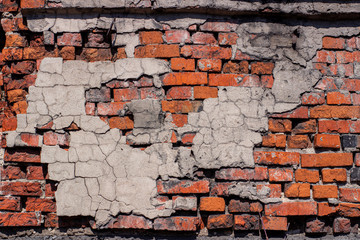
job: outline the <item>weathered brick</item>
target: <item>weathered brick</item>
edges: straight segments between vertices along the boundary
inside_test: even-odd
[[[17,114],[26,114],[28,105],[26,101],[18,101],[20,102],[15,102],[11,108],[11,110],[15,112]]]
[[[183,127],[186,123],[187,125],[188,120],[188,116],[184,114],[172,114],[173,122],[177,127]]]
[[[350,233],[351,229],[351,224],[350,219],[344,218],[335,218],[334,220],[333,227],[334,233]]]
[[[292,128],[292,122],[290,120],[286,119],[269,119],[269,131],[274,132],[290,132]]]
[[[160,89],[153,87],[149,87],[151,88],[141,88],[140,91],[140,98],[143,99],[148,99],[146,98],[155,99],[161,99],[165,95],[165,91],[164,89]]]
[[[174,211],[175,210],[188,211],[197,211],[197,198],[195,197],[189,197],[173,196],[172,198]]]
[[[131,119],[127,116],[123,117],[113,117],[109,119],[109,124],[110,128],[117,128],[121,130],[126,130],[133,129],[134,127],[134,123],[132,119]]]
[[[87,42],[85,45],[85,47],[94,48],[109,48],[110,46],[110,44],[106,42],[106,41],[105,37],[103,33],[99,33],[91,32],[88,35]]]
[[[288,136],[287,143],[288,148],[307,148],[312,147],[311,141],[307,135],[295,135],[291,136]]]
[[[282,216],[297,216],[312,215],[316,215],[317,213],[317,203],[315,202],[283,202],[285,203],[281,203],[271,204],[265,205],[265,215]]]
[[[339,188],[339,198],[341,201],[348,202],[353,202],[357,203],[360,202],[360,189],[352,188]]]
[[[291,183],[285,185],[285,196],[289,198],[309,198],[310,196],[310,184],[308,183]]]
[[[241,74],[239,73],[248,74],[249,72],[249,65],[248,61],[242,61],[239,63],[237,63],[230,61],[226,63],[225,63],[223,67],[223,72],[226,73],[230,73]]]
[[[295,172],[295,178],[296,182],[304,182],[315,183],[319,182],[319,171],[317,170],[299,169],[298,168]]]
[[[47,52],[45,48],[46,47],[40,46],[42,47],[28,47],[24,48],[23,53],[23,59],[26,60],[40,60],[44,58],[46,56]]]
[[[254,157],[255,163],[259,164],[270,165],[298,165],[300,160],[300,154],[295,152],[263,152],[257,151],[255,152],[254,153]]]
[[[192,96],[192,88],[190,87],[173,87],[169,89],[166,95],[166,97],[168,100],[175,99],[190,99]]]
[[[234,222],[233,217],[233,215],[229,214],[224,214],[220,215],[211,215],[208,217],[207,226],[208,229],[220,229],[229,228],[233,227]]]
[[[350,93],[334,92],[330,92],[328,93],[327,94],[327,104],[332,105],[336,105],[349,104],[353,103],[351,101],[351,97]]]
[[[21,0],[20,3],[20,7],[24,9],[29,8],[31,9],[36,8],[43,8],[45,5],[45,0]]]
[[[339,215],[346,217],[360,217],[360,204],[346,203],[340,203],[337,209]]]
[[[66,46],[62,47],[59,53],[61,57],[65,60],[75,60],[75,47],[73,46]]]
[[[184,30],[168,30],[170,31],[166,31],[165,34],[166,42],[169,43],[190,43],[191,41],[190,35],[188,31]]]
[[[18,33],[14,33],[10,34],[6,34],[5,47],[26,47],[27,45],[27,41],[25,37],[26,36],[22,36]]]
[[[356,135],[342,135],[341,138],[341,144],[343,147],[344,148],[354,148],[358,146],[358,136]]]
[[[26,100],[26,98],[27,92],[25,90],[21,89],[17,89],[9,91],[7,93],[7,98],[10,103]]]
[[[200,193],[208,193],[209,191],[209,182],[205,180],[194,181],[180,180],[170,180],[168,181],[158,181],[157,184],[158,193],[161,194],[181,194]]]
[[[182,72],[180,73],[170,73],[166,75],[163,79],[163,84],[167,86],[168,85],[196,85],[207,84],[208,80],[207,79],[207,73],[195,72]]]
[[[108,103],[99,103],[97,107],[98,115],[107,115],[114,116],[119,115],[119,112],[123,110],[124,110],[125,102],[110,102]]]
[[[41,166],[28,166],[27,169],[26,178],[29,180],[44,180],[46,177],[44,173],[43,167]]]
[[[0,186],[2,196],[3,195],[9,195],[28,196],[38,196],[42,195],[41,184],[37,182],[2,182]]]
[[[274,68],[274,63],[268,62],[256,62],[251,64],[251,73],[254,74],[260,75],[267,74],[272,74],[272,72]]]
[[[11,69],[11,73],[16,74],[22,75],[25,74],[30,74],[34,72],[36,68],[35,67],[35,62],[31,61],[21,61],[23,62],[13,63],[12,62]]]
[[[199,60],[198,61],[198,66],[201,71],[216,72],[220,72],[222,67],[222,61],[219,59],[201,59]]]
[[[196,134],[194,133],[186,133],[182,135],[181,142],[186,145],[191,145],[193,142],[193,140]]]
[[[274,79],[272,75],[262,75],[261,78],[261,86],[267,88],[272,88],[274,81]]]
[[[338,189],[336,185],[314,185],[312,186],[313,194],[313,198],[316,199],[333,198],[338,198]]]
[[[162,101],[162,109],[164,112],[177,113],[182,113],[197,112],[200,106],[201,106],[201,102],[195,101]]]
[[[312,119],[307,121],[299,123],[294,127],[293,128],[292,133],[297,134],[314,133],[317,131],[317,124],[316,120]]]
[[[322,50],[323,51],[317,51],[316,56],[314,61],[316,62],[327,63],[335,63],[336,57],[336,56],[335,52],[330,51],[326,51]]]
[[[349,91],[360,91],[360,83],[359,79],[343,79],[343,86],[342,84],[341,89]]]
[[[283,231],[287,231],[288,229],[287,218],[285,217],[280,217],[266,216],[262,216],[262,220],[263,226],[266,230]]]
[[[195,61],[194,59],[176,58],[172,58],[171,61],[171,69],[177,71],[195,71]]]
[[[338,88],[335,83],[335,79],[330,77],[324,77],[316,84],[315,89],[322,90],[329,90],[327,91],[334,90],[338,90]]]
[[[321,153],[317,154],[302,154],[301,157],[301,166],[304,167],[328,167],[347,166],[351,166],[353,165],[353,161],[352,154],[350,153]]]
[[[320,105],[325,103],[325,94],[322,92],[315,92],[313,93],[307,93],[303,94],[301,100],[303,105]]]
[[[323,169],[322,172],[322,180],[324,183],[339,182],[346,182],[347,180],[347,176],[346,169]]]
[[[95,115],[96,107],[95,103],[86,102],[85,105],[85,111],[87,115],[90,115],[94,116]]]
[[[6,18],[2,18],[1,21],[1,25],[4,31],[7,32],[15,32],[21,30],[28,30],[27,26],[25,26],[23,22],[23,18],[21,17],[19,17],[15,16],[17,17]],[[14,2],[15,4],[17,3],[15,2]]]
[[[286,146],[286,135],[278,134],[269,134],[262,137],[262,146],[267,147],[272,147],[285,148]]]
[[[291,169],[269,169],[269,181],[272,182],[289,182],[293,180],[293,170]]]
[[[352,168],[350,174],[350,181],[353,182],[360,182],[360,168]],[[356,157],[358,157],[357,155]],[[356,160],[358,160],[357,158]]]
[[[262,204],[261,204],[257,202],[249,203],[251,202],[243,202],[239,200],[232,200],[234,199],[230,200],[228,208],[229,212],[233,213],[244,212],[242,213],[256,212],[254,213],[261,212],[263,209]]]
[[[0,226],[5,227],[31,227],[40,226],[41,224],[41,215],[33,212],[29,213],[21,212],[23,213],[0,213]]]
[[[359,123],[353,122],[346,120],[319,120],[319,132],[336,133],[349,133],[350,131],[350,126],[351,124],[355,126],[358,125],[360,126],[360,121]]]
[[[5,151],[4,157],[4,161],[7,162],[19,162],[36,163],[40,163],[40,152],[38,149],[32,148],[25,148],[17,149],[7,148]]]
[[[328,49],[344,49],[345,47],[345,39],[341,38],[328,37],[324,37],[323,40],[323,48]]]
[[[17,127],[17,118],[15,117],[10,117],[12,118],[7,118],[3,119],[2,124],[2,130],[3,132],[10,131],[15,131]]]
[[[227,180],[264,180],[268,179],[268,175],[267,168],[265,167],[256,167],[255,169],[251,169],[231,168],[223,169],[216,171],[215,177],[218,179]]]
[[[200,211],[204,211],[221,212],[225,211],[225,201],[223,198],[217,197],[202,197],[200,200]]]
[[[216,45],[218,43],[213,34],[211,33],[210,33],[197,32],[193,34],[191,38],[193,43],[196,44],[202,44],[207,45],[205,44],[212,45]]]
[[[311,220],[306,222],[306,226],[305,231],[307,233],[325,233],[329,231],[328,227],[327,227],[325,222],[318,219],[311,219]]]
[[[139,33],[139,37],[141,45],[142,44],[158,44],[163,43],[163,37],[162,39],[163,33],[159,31],[143,31]]]
[[[57,37],[57,45],[60,46],[68,46],[81,47],[82,45],[82,38],[80,33],[63,33]]]
[[[238,37],[238,34],[234,32],[232,33],[219,33],[218,38],[220,46],[221,45],[235,45],[237,41]]]
[[[38,134],[22,133],[21,132],[20,138],[21,136],[21,141],[27,145],[25,146],[32,147],[38,147],[39,145],[39,140],[40,142],[39,136]]]
[[[117,217],[112,219],[106,226],[105,228],[114,229],[152,229],[152,222],[141,216],[129,215],[118,215]]]
[[[87,91],[86,92],[85,96],[87,101],[92,102],[109,102],[111,101],[110,90],[111,89],[103,87],[99,89],[90,89]]]
[[[21,210],[20,197],[5,196],[7,197],[0,196],[0,210],[5,211],[19,211]]]
[[[328,205],[330,204],[326,202],[319,202],[318,205],[318,216],[328,216],[336,213],[337,209],[336,207]]]
[[[316,134],[314,138],[314,147],[317,148],[332,148],[339,149],[340,147],[340,137],[339,135],[325,134]]]
[[[26,205],[26,211],[32,211],[51,212],[55,212],[56,210],[56,205],[54,201],[50,199],[31,198],[27,198]]]
[[[278,118],[290,118],[301,119],[305,119],[309,118],[308,111],[308,107],[302,106],[296,109],[286,113],[278,114],[272,114],[271,117]]]
[[[211,189],[210,194],[211,195],[224,196],[228,196],[229,194],[229,187],[233,186],[233,183],[231,182],[218,182],[214,184]]]
[[[171,217],[167,218],[156,218],[154,221],[154,225],[153,225],[155,230],[179,231],[195,231],[197,230],[200,223],[200,219],[197,217]]]
[[[51,213],[47,214],[45,218],[44,225],[47,228],[57,228],[59,227],[58,218],[57,214],[55,213]]]
[[[256,186],[257,190],[258,193],[263,192],[269,190],[270,190],[269,195],[268,193],[267,197],[272,198],[280,198],[281,196],[281,184],[261,184]]]
[[[218,96],[218,89],[214,87],[200,86],[196,86],[193,88],[194,94],[194,98],[197,99],[217,98]]]
[[[134,100],[139,99],[139,93],[137,88],[129,88],[127,89],[115,89],[113,90],[114,96],[114,101],[117,102],[121,102]]]
[[[183,56],[189,57],[191,56],[196,59],[202,59],[200,58],[209,59],[231,59],[232,53],[231,48],[224,48],[217,46],[198,46],[194,45],[192,46],[186,46],[182,47],[181,52]]]
[[[179,57],[180,55],[179,45],[172,45],[158,44],[156,45],[149,45],[137,47],[135,50],[135,57],[138,58],[166,58]]]
[[[237,230],[258,230],[259,228],[259,218],[258,216],[250,215],[235,215],[234,218],[234,229]]]
[[[21,48],[6,48],[2,50],[3,57],[4,61],[11,61],[22,60],[23,58],[23,49]]]
[[[24,179],[25,177],[25,173],[19,168],[21,167],[13,166],[6,166],[8,167],[1,168],[1,180],[7,180],[20,179]]]
[[[240,74],[209,74],[209,86],[233,86],[254,87],[261,87],[261,84],[259,76],[254,75]]]
[[[49,183],[45,184],[45,197],[55,197],[56,185],[53,183]]]
[[[200,26],[200,30],[204,31],[219,32],[229,32],[233,31],[237,28],[237,24],[232,22],[220,21],[208,21],[206,22]]]
[[[79,58],[80,60],[84,60],[89,62],[102,61],[109,61],[113,58],[112,57],[111,49],[107,49],[91,48],[83,48]]]

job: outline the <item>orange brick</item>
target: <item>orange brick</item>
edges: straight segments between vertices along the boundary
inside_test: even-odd
[[[166,38],[167,43],[190,43],[191,41],[190,34],[188,31],[184,30],[170,30],[165,32]]]
[[[12,118],[7,118],[3,119],[2,126],[2,130],[3,132],[8,131],[15,131],[17,127],[17,118],[15,117],[10,117]]]
[[[331,132],[338,133],[349,133],[350,131],[350,127],[352,122],[347,120],[337,120],[339,121],[333,120],[319,120],[319,132],[324,132],[333,133]]]
[[[256,186],[258,194],[259,192],[263,192],[264,188],[269,188],[270,190],[269,195],[268,193],[267,197],[272,198],[280,198],[281,196],[281,184],[261,184]]]
[[[322,172],[322,180],[324,183],[337,182],[346,182],[347,180],[347,176],[346,169],[323,169]]]
[[[270,152],[254,151],[254,159],[255,163],[259,164],[268,165],[298,165],[300,161],[300,154],[295,152]]]
[[[317,203],[315,202],[285,202],[283,203],[269,204],[265,206],[265,215],[282,216],[297,216],[312,215],[316,215],[317,213]]]
[[[114,89],[114,101],[117,102],[121,102],[128,101],[132,100],[139,99],[139,95],[138,90],[137,88],[129,88],[127,89]]]
[[[287,148],[307,148],[311,147],[311,142],[308,136],[306,135],[296,135],[292,136],[288,136],[287,142],[288,142],[287,146],[289,147]]]
[[[217,41],[212,33],[209,33],[197,32],[192,35],[192,40],[194,44],[214,45],[217,45]]]
[[[353,158],[352,153],[320,153],[318,154],[302,154],[301,157],[301,166],[304,167],[327,167],[346,166],[352,166],[353,164]]]
[[[193,142],[193,140],[196,134],[192,133],[187,133],[183,135],[181,141],[183,144],[192,144]]]
[[[234,223],[233,215],[229,214],[222,214],[220,215],[211,215],[208,217],[207,226],[208,229],[219,229],[228,228],[232,228]]]
[[[340,188],[339,191],[340,199],[341,201],[350,202],[360,202],[360,189],[352,188]]]
[[[337,209],[339,214],[339,215],[347,217],[360,217],[360,204],[346,203],[340,203]]]
[[[125,102],[111,102],[107,103],[98,103],[98,115],[104,115],[115,116],[120,114],[118,113],[122,110],[124,110]]]
[[[134,127],[134,122],[129,117],[125,116],[126,117],[113,117],[109,119],[109,124],[110,128],[117,128],[123,130],[133,129]]]
[[[336,56],[335,52],[329,51],[318,51],[316,54],[315,62],[326,63],[335,63],[336,57]]]
[[[170,73],[165,76],[163,80],[163,84],[166,85],[198,85],[207,84],[207,73],[193,72],[183,72],[179,73]]]
[[[316,134],[314,140],[314,146],[317,148],[340,148],[340,137],[339,135],[325,134]]]
[[[195,86],[194,89],[194,98],[197,99],[215,98],[219,97],[218,96],[218,89],[214,87],[199,86]]]
[[[286,146],[286,135],[278,134],[269,134],[262,137],[262,146],[267,147],[272,147],[285,148]]]
[[[298,168],[295,172],[295,178],[296,182],[304,182],[315,183],[319,182],[319,171],[317,170],[299,169]]]
[[[260,87],[261,85],[260,79],[259,76],[254,75],[240,74],[209,74],[209,86],[233,86],[254,87]]]
[[[225,201],[223,198],[215,197],[202,197],[200,200],[200,211],[212,211],[221,212],[225,211]]]
[[[351,97],[350,93],[332,92],[328,92],[327,95],[327,104],[334,105],[349,104],[353,103],[351,101]]]
[[[190,87],[173,87],[169,89],[166,95],[166,98],[170,100],[171,99],[190,99],[192,96],[192,88]]]
[[[335,214],[337,210],[336,207],[330,206],[329,203],[323,202],[319,202],[318,205],[318,216],[328,216],[332,214]]]
[[[317,124],[316,120],[312,119],[307,121],[299,123],[293,128],[292,133],[296,134],[313,133],[317,132]]]
[[[310,184],[308,183],[292,183],[290,184],[286,184],[285,187],[285,196],[291,198],[309,198],[310,196]]]
[[[223,67],[223,73],[232,73],[241,74],[239,73],[248,74],[249,72],[249,65],[248,61],[241,61],[240,63],[236,63],[231,61],[227,62],[226,62]],[[261,77],[266,77],[265,75]]]
[[[351,91],[360,91],[360,83],[359,79],[343,79],[343,84],[341,88],[341,89]]]
[[[177,71],[195,71],[195,61],[194,59],[176,58],[172,58],[171,61],[171,69]]]
[[[282,169],[276,168],[278,169],[269,169],[269,181],[272,182],[291,182],[293,179],[293,170],[291,169]]]
[[[310,109],[310,117],[313,118],[360,118],[360,106],[338,106],[320,105],[322,106],[317,106]]]
[[[290,118],[303,119],[307,119],[309,117],[308,114],[308,107],[302,106],[296,109],[286,113],[278,114],[272,114],[271,117],[280,118]]]
[[[200,106],[201,106],[201,102],[195,101],[162,101],[162,109],[164,112],[177,113],[182,113],[197,112]]]
[[[312,186],[313,192],[313,198],[316,199],[333,198],[338,198],[338,187],[335,185],[314,185]]]
[[[179,57],[180,55],[179,46],[175,45],[156,44],[158,45],[152,45],[140,46],[135,49],[135,57],[138,58],[166,58]]]
[[[206,180],[193,181],[185,180],[175,180],[163,181],[159,180],[158,182],[157,180],[157,189],[159,194],[181,194],[202,193],[209,193],[209,182]]]
[[[261,78],[261,86],[267,88],[272,88],[274,81],[274,79],[272,75],[262,75]]]
[[[232,49],[230,48],[224,48],[217,46],[196,46],[192,45],[194,46],[186,46],[182,47],[181,52],[184,56],[192,57],[197,59],[201,58],[210,59],[231,59],[232,55]]]
[[[292,128],[292,124],[291,120],[285,119],[269,119],[269,131],[274,132],[290,132]]]
[[[274,68],[274,63],[268,62],[256,62],[251,64],[251,73],[254,74],[259,75],[268,74],[272,74],[272,72]]]
[[[183,114],[172,114],[173,122],[177,127],[183,127],[186,123],[187,125],[188,120],[188,116]]]
[[[20,5],[21,8],[43,8],[45,5],[45,0],[21,0]]]
[[[5,47],[26,47],[27,43],[26,38],[17,33],[12,33],[14,34],[7,34],[6,37]]]
[[[325,103],[325,94],[322,92],[318,93],[317,92],[313,93],[306,93],[302,95],[302,104],[305,105],[320,105]]]
[[[21,133],[21,141],[25,143],[27,146],[32,147],[38,147],[39,145],[39,135],[35,134],[25,133]]]
[[[201,71],[216,72],[220,72],[222,67],[222,61],[219,59],[201,59],[199,60],[198,61],[198,66]]]
[[[328,37],[324,37],[323,40],[323,48],[328,49],[344,49],[345,47],[345,39],[341,38]]]
[[[238,37],[237,33],[233,33],[235,32],[231,33],[219,33],[218,38],[220,46],[221,45],[235,45],[237,41]]]
[[[277,217],[267,216],[263,216],[262,218],[262,222],[264,227],[266,230],[283,231],[287,231],[288,229],[287,218],[285,217]]]
[[[162,40],[163,33],[159,31],[143,31],[139,33],[139,37],[141,45],[142,44],[158,44],[163,43],[163,38]]]

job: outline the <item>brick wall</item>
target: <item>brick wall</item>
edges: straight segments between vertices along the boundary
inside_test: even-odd
[[[247,33],[238,29],[239,21],[221,16],[221,21],[212,16],[192,24],[174,26],[167,22],[158,21],[156,27],[141,26],[130,33],[132,39],[123,44],[113,44],[126,38],[111,27],[92,27],[88,29],[61,31],[50,30],[36,31],[30,29],[31,9],[63,8],[57,1],[4,1],[0,4],[2,12],[9,12],[1,18],[1,93],[0,112],[2,157],[0,195],[0,227],[24,227],[28,229],[91,228],[95,231],[114,229],[143,229],[155,235],[164,231],[185,231],[194,234],[250,234],[285,235],[299,232],[308,236],[332,234],[357,234],[360,214],[360,150],[360,120],[360,30],[346,30],[354,27],[345,24],[344,30],[333,29],[312,37],[310,33],[305,41],[294,32],[285,39],[280,39],[281,29],[277,34],[254,30]],[[89,62],[106,61],[116,62],[121,59],[162,59],[169,65],[171,71],[158,77],[147,73],[130,80],[113,79],[102,84],[100,88],[91,88],[85,91],[85,111],[88,116],[97,116],[112,129],[118,129],[128,146],[145,151],[154,143],[133,140],[137,130],[134,111],[129,110],[128,105],[137,100],[155,99],[161,103],[161,115],[170,121],[171,138],[162,139],[162,143],[170,143],[173,149],[185,148],[194,150],[197,131],[182,129],[188,125],[192,113],[200,113],[208,99],[221,98],[220,91],[236,88],[249,89],[261,89],[275,96],[267,106],[265,126],[254,131],[262,136],[262,141],[251,145],[253,165],[230,164],[207,166],[199,164],[192,167],[189,175],[156,177],[156,212],[171,208],[171,214],[152,218],[132,211],[115,213],[107,222],[101,224],[92,216],[58,216],[55,195],[59,182],[49,175],[46,160],[42,154],[42,146],[58,146],[67,152],[71,146],[71,134],[82,129],[74,122],[60,130],[54,130],[52,121],[37,125],[35,132],[17,132],[20,138],[10,145],[9,136],[18,129],[18,115],[29,115],[29,88],[35,85],[42,59],[59,57],[65,61],[78,60]],[[316,73],[316,81],[304,88],[300,83],[308,80],[295,78],[294,92],[303,87],[296,101],[285,102],[278,99],[272,87],[287,94],[294,90],[281,86],[279,74],[287,68],[280,65],[286,63],[290,58],[294,75],[303,69]],[[309,56],[298,59],[288,52],[299,47],[313,49]],[[245,37],[253,44],[244,53],[244,45],[240,44]],[[257,47],[277,54],[257,52]],[[143,8],[151,7],[151,2],[143,1]],[[130,64],[125,71],[132,71]],[[220,115],[227,110],[221,109]]]

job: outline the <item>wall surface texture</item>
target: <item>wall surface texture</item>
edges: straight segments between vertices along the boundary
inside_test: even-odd
[[[152,236],[176,236],[279,237],[317,237],[337,235],[358,236],[360,220],[360,79],[360,1],[293,1],[255,1],[235,0],[213,1],[169,0],[88,0],[2,0],[0,6],[2,12],[0,36],[1,93],[0,110],[1,140],[0,163],[0,236],[4,238],[18,236],[79,235],[97,237],[105,235]]]

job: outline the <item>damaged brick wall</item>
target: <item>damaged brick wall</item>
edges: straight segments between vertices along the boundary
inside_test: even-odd
[[[358,234],[360,211],[360,140],[360,28],[354,21],[360,8],[358,3],[328,3],[326,10],[323,3],[250,3],[246,1],[223,1],[219,3],[203,1],[111,1],[23,0],[1,2],[1,98],[1,146],[0,225],[6,237],[20,230],[37,230],[33,235],[66,234],[61,229],[77,229],[82,234],[101,234],[111,230],[138,231],[156,235],[186,232],[195,235],[213,235],[256,236],[262,234],[281,236],[301,233],[307,236]],[[328,21],[331,17],[339,21]]]

